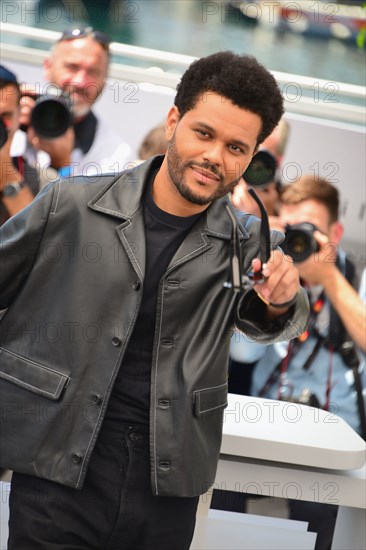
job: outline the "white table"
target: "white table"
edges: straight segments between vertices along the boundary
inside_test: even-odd
[[[366,492],[365,443],[341,418],[322,410],[296,404],[237,395],[229,395],[229,403],[224,416],[222,448],[214,488],[252,493],[269,496],[335,504],[340,505],[332,549],[337,550],[364,550],[366,542],[365,525]],[[212,489],[200,499],[199,515],[194,542],[191,549],[208,548],[227,548],[227,532],[234,533],[233,520],[238,521],[237,515],[224,512],[209,510]],[[273,531],[271,546],[247,545],[251,531],[249,528],[246,535],[231,541],[231,548],[238,550],[249,548],[280,548],[273,539],[277,533]],[[309,532],[307,542],[296,535],[297,545],[293,549],[314,548],[314,541]],[[214,546],[209,534],[215,531]],[[287,536],[291,537],[289,525]],[[221,529],[217,527],[221,522]]]

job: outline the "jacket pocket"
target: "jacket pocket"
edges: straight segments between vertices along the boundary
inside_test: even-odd
[[[228,386],[227,382],[219,386],[197,390],[193,391],[194,412],[195,416],[199,417],[205,414],[217,412],[226,407],[228,403],[227,400]]]
[[[0,348],[0,378],[19,386],[32,392],[43,396],[53,400],[59,399],[63,390],[67,385],[69,381],[69,377],[50,368],[23,357],[3,348]]]

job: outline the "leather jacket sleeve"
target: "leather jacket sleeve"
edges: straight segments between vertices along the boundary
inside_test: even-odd
[[[44,230],[46,226],[48,218],[52,213],[52,204],[56,189],[59,187],[57,181],[47,186],[36,197],[31,204],[12,217],[4,224],[0,228],[0,257],[1,261],[0,278],[0,309],[4,309],[8,308],[26,279],[37,259],[37,254]]]
[[[259,343],[268,344],[295,338],[304,332],[308,323],[310,311],[308,299],[306,291],[300,287],[295,305],[289,308],[286,313],[270,321],[264,321],[265,317],[266,306],[253,290],[249,290],[240,297],[235,313],[235,323],[238,329],[252,339]],[[258,241],[258,223],[253,221],[253,217],[245,217],[245,227],[251,235],[252,240],[254,236],[256,246]],[[284,234],[278,231],[272,230],[270,235],[271,239],[271,249],[279,248],[284,238]],[[260,251],[257,251],[252,257],[258,256]]]
[[[249,337],[259,343],[268,344],[292,339],[302,334],[306,328],[309,317],[309,303],[305,289],[301,287],[298,294],[296,303],[284,314],[276,318],[269,322],[264,322],[265,312],[266,306],[253,290],[247,291],[240,299],[235,315],[235,323],[238,328]]]

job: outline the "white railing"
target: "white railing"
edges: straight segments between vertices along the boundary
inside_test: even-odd
[[[366,108],[365,104],[366,88],[362,86],[304,76],[272,71],[284,95],[286,111],[295,113],[349,123],[364,125],[366,120]],[[153,84],[175,88],[184,70],[195,58],[190,56],[163,51],[144,48],[120,43],[112,42],[110,48],[112,55],[130,61],[135,61],[131,65],[121,60],[121,63],[112,63],[110,70],[110,77],[132,82],[147,82]],[[2,59],[23,62],[26,58],[30,64],[41,64],[46,56],[49,47],[62,35],[58,32],[6,23],[1,23],[0,27],[2,40]],[[16,45],[6,41],[7,37],[18,38],[28,41],[33,40],[44,42],[47,48],[42,50],[26,45]],[[150,63],[154,63],[154,70],[151,69]]]

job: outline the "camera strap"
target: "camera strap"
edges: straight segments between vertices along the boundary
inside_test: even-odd
[[[313,305],[310,312],[309,327],[304,333],[297,338],[290,341],[288,347],[286,356],[280,360],[273,370],[260,390],[258,394],[259,397],[264,397],[280,377],[280,382],[278,392],[278,398],[280,397],[281,387],[287,371],[289,363],[299,351],[303,343],[307,341],[310,335],[315,336],[316,340],[315,344],[310,354],[304,364],[303,369],[308,371],[313,363],[322,345],[324,345],[326,338],[320,334],[316,329],[316,320],[319,314],[323,310],[325,303],[325,296],[323,291]],[[326,402],[329,402],[330,391],[331,387],[332,360],[330,360],[326,392]]]
[[[363,386],[359,370],[359,361],[353,341],[349,338],[343,325],[339,317],[331,306],[330,316],[331,320],[329,333],[326,337],[321,335],[316,328],[315,322],[318,315],[322,310],[325,304],[325,297],[323,292],[311,308],[309,325],[309,329],[297,338],[289,342],[289,344],[286,356],[277,364],[258,393],[258,397],[264,397],[279,378],[278,400],[280,397],[281,387],[287,371],[290,360],[297,354],[303,344],[311,335],[316,337],[316,342],[312,351],[303,366],[303,370],[309,370],[315,359],[320,349],[323,345],[327,347],[329,354],[329,362],[325,398],[324,411],[329,409],[332,386],[333,356],[335,352],[340,353],[345,364],[352,370],[357,401],[357,405],[360,422],[361,435],[366,441],[366,414],[363,393]],[[350,273],[354,276],[354,271],[351,264],[351,269],[346,269],[346,279]],[[334,342],[337,342],[337,347],[334,346]]]

